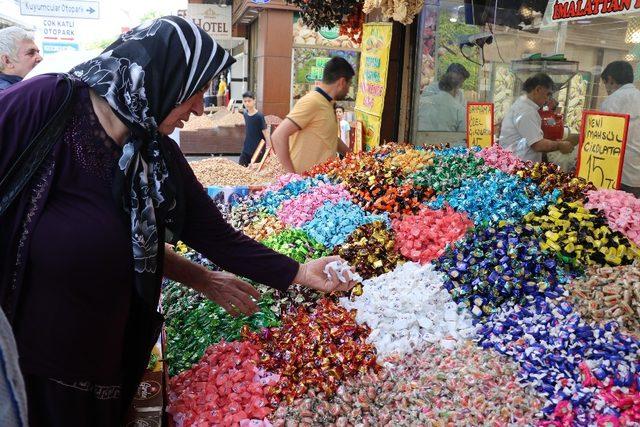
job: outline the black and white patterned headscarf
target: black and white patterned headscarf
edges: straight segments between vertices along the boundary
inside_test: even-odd
[[[131,220],[132,241],[135,270],[138,276],[153,276],[157,269],[159,241],[157,226],[158,213],[175,210],[176,202],[175,186],[171,184],[168,167],[162,153],[158,126],[166,118],[173,108],[185,101],[202,89],[218,74],[236,61],[205,32],[190,21],[179,17],[167,16],[142,25],[122,35],[98,57],[77,66],[70,73],[88,84],[95,92],[106,100],[114,112],[132,132],[123,147],[115,190]]]

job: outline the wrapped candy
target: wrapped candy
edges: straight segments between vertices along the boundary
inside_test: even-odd
[[[450,291],[455,302],[462,303],[477,317],[490,314],[505,303],[511,301],[524,304],[527,295],[558,295],[559,272],[554,258],[544,254],[541,250],[532,227],[528,226],[505,225],[497,228],[490,227],[475,233],[456,243],[455,247],[449,247],[441,257],[434,261],[436,268],[445,274],[445,286]]]
[[[616,321],[624,332],[630,333],[640,339],[640,267],[636,264],[627,266],[591,268],[587,271],[586,276],[574,280],[568,288],[570,293],[570,300],[585,321],[593,321],[603,324],[612,321]]]
[[[594,425],[597,412],[594,397],[594,383],[583,381],[585,364],[593,372],[593,376],[599,380],[609,377],[622,379],[619,385],[630,384],[629,377],[633,380],[633,376],[640,370],[640,343],[632,338],[619,333],[617,325],[610,323],[601,328],[590,326],[584,323],[566,300],[559,298],[534,297],[529,299],[529,303],[522,306],[510,303],[489,318],[477,329],[479,345],[484,348],[491,348],[512,358],[519,363],[521,380],[531,385],[542,395],[550,399],[543,411],[550,418],[567,415],[573,425]],[[556,404],[562,401],[568,401],[558,410]]]
[[[276,233],[280,232],[285,229],[285,225],[274,216],[266,214],[262,214],[248,223],[242,228],[243,233],[255,240],[262,241]]]
[[[392,270],[403,259],[394,249],[395,241],[392,235],[388,230],[386,224],[378,221],[360,226],[348,237],[345,243],[335,248],[333,254],[338,255],[350,263],[362,277],[367,278],[376,276]]]
[[[542,210],[550,203],[554,203],[558,197],[558,192],[542,195],[533,183],[505,173],[500,171],[495,171],[474,179],[468,179],[462,182],[460,187],[440,196],[428,205],[435,209],[440,209],[446,203],[457,210],[466,212],[476,225],[487,224],[496,224],[502,220],[507,221],[519,221],[525,214]]]
[[[442,275],[434,270],[432,265],[421,266],[411,261],[390,272],[363,282],[363,295],[352,301],[347,298],[341,298],[340,302],[347,310],[357,309],[356,321],[361,324],[366,324],[372,329],[367,341],[375,345],[380,359],[396,353],[400,354],[411,353],[425,342],[441,344],[447,348],[455,346],[459,341],[472,337],[474,330],[469,313],[458,308],[445,288]]]
[[[266,246],[299,262],[303,263],[310,259],[314,259],[319,258],[327,254],[326,248],[310,237],[304,231],[297,229],[288,229],[273,235],[262,242]]]
[[[209,348],[198,363],[189,370],[181,373],[171,379],[167,412],[172,416],[176,426],[205,425],[238,425],[249,422],[253,419],[258,422],[267,422],[266,418],[273,410],[271,405],[279,403],[271,397],[269,392],[278,382],[280,377],[258,368],[259,357],[258,355],[259,347],[246,342],[222,342]]]
[[[392,221],[392,225],[396,235],[396,248],[406,258],[424,264],[440,256],[447,245],[460,239],[473,224],[464,213],[455,212],[452,208],[445,206],[443,210],[435,210],[424,207],[415,215],[405,215],[401,219]]]
[[[283,402],[271,416],[274,427],[282,427],[295,424],[321,426],[337,425],[378,426],[433,426],[454,425],[458,426],[505,425],[535,425],[539,418],[538,413],[543,404],[529,389],[521,386],[516,379],[517,365],[495,352],[480,351],[470,343],[452,351],[433,345],[422,345],[413,355],[404,355],[385,363],[386,369],[347,379],[330,401],[321,393],[310,393],[296,400],[290,405]]]
[[[266,329],[259,333],[244,331],[244,338],[260,345],[260,366],[267,370],[281,375],[279,383],[272,391],[275,396],[291,402],[294,398],[302,396],[309,390],[321,391],[332,396],[341,381],[358,373],[364,373],[371,369],[377,369],[375,351],[372,345],[365,343],[370,328],[356,324],[355,313],[350,313],[329,299],[321,299],[313,310],[308,310],[301,307],[282,317],[282,327]]]
[[[433,160],[433,165],[425,168],[413,174],[408,177],[409,182],[418,187],[424,187],[433,189],[437,194],[446,192],[459,186],[464,179],[480,176],[488,170],[484,165],[484,160],[473,155],[469,154],[464,156],[450,155],[438,156]]]
[[[340,201],[345,201],[350,200],[351,196],[341,185],[322,184],[295,198],[284,201],[277,213],[279,219],[285,224],[292,227],[300,227],[312,220],[317,210],[326,202],[331,202],[336,203]]]
[[[250,317],[242,316],[234,318],[215,303],[207,299],[201,294],[176,282],[168,281],[164,287],[162,304],[165,315],[165,330],[167,338],[167,351],[165,358],[171,375],[175,375],[190,367],[202,357],[208,346],[223,341],[231,341],[239,338],[242,327],[246,325],[253,330],[280,325],[279,321],[272,309],[275,303],[271,292],[264,293],[258,303],[260,311]]]
[[[410,148],[408,148],[403,152],[387,157],[384,161],[385,168],[400,170],[404,176],[405,175],[419,171],[429,166],[433,165],[433,160],[434,156],[432,152]]]
[[[516,172],[518,176],[533,180],[538,186],[541,192],[548,193],[559,190],[563,200],[570,202],[575,201],[583,201],[588,191],[596,190],[594,185],[581,178],[576,177],[570,174],[563,172],[558,165],[551,163],[533,163],[526,166]]]
[[[631,194],[622,191],[614,190],[597,190],[587,192],[588,201],[585,204],[585,208],[592,210],[599,210],[603,212],[608,221],[608,225],[614,230],[620,232],[637,245],[640,244],[640,200]]]
[[[607,225],[605,217],[587,209],[579,202],[566,203],[561,200],[557,204],[549,206],[547,210],[540,214],[531,213],[524,217],[525,221],[533,226],[541,237],[541,248],[557,254],[562,261],[581,267],[593,265],[622,265],[629,264],[639,257],[638,248],[619,232],[611,230]]]
[[[292,180],[278,190],[272,191],[266,191],[262,193],[253,200],[251,207],[255,209],[258,208],[264,209],[268,214],[275,214],[285,200],[288,200],[309,191],[321,183],[326,182],[328,179],[322,176],[318,176],[317,178],[308,178],[297,180]]]
[[[497,143],[492,146],[485,148],[480,151],[475,153],[475,155],[483,159],[486,165],[500,170],[506,173],[514,173],[516,170],[521,169],[527,166],[527,164],[509,150],[505,149]]]
[[[373,213],[387,213],[392,217],[398,217],[404,214],[416,213],[420,209],[423,202],[431,198],[434,194],[433,189],[423,188],[416,188],[410,185],[404,185],[399,187],[393,186],[388,186],[379,188],[371,187],[364,191],[354,191],[354,201],[359,204],[366,210]]]
[[[386,221],[386,217],[378,215],[371,215],[363,211],[362,208],[351,202],[346,201],[342,201],[334,204],[327,202],[317,210],[313,219],[302,227],[310,236],[320,243],[328,248],[332,248],[343,243],[348,236],[359,226],[368,223],[378,221]]]

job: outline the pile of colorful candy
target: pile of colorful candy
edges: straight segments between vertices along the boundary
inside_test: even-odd
[[[584,204],[587,209],[602,211],[607,219],[610,227],[614,230],[623,233],[626,237],[637,245],[640,245],[640,200],[631,194],[622,191],[612,190],[598,190],[587,192],[588,201]]]
[[[351,196],[341,185],[321,184],[306,193],[294,198],[284,201],[277,213],[278,218],[285,224],[291,227],[300,227],[312,220],[317,210],[326,202],[336,203],[340,201],[347,201],[351,199]]]
[[[444,255],[435,261],[436,268],[445,274],[445,286],[450,291],[454,301],[462,303],[476,316],[480,317],[491,313],[508,301],[514,301],[520,304],[525,303],[527,295],[558,295],[559,291],[558,286],[561,273],[557,268],[555,259],[542,253],[532,227],[507,225],[502,227],[480,229],[446,250]]]
[[[249,358],[280,378],[274,388],[261,390],[273,410],[281,398],[277,412],[264,419],[260,404],[244,408],[249,396],[218,385],[218,367],[194,368],[180,386],[184,403],[174,419],[185,425],[196,419],[210,425],[209,417],[243,427],[278,425],[547,425],[551,426],[630,425],[638,421],[640,364],[639,334],[640,264],[628,265],[640,256],[633,241],[640,238],[640,201],[622,192],[599,190],[549,164],[529,164],[497,146],[485,150],[434,146],[418,149],[402,144],[387,144],[377,149],[330,160],[304,176],[289,174],[231,208],[232,225],[277,250],[301,261],[328,253],[341,254],[364,278],[349,295],[325,295],[293,284],[286,292],[271,291],[255,283],[263,294],[258,315],[236,321],[194,292],[167,286],[163,303],[167,314],[168,357],[173,374],[189,368],[211,343],[236,339],[243,324],[241,339],[258,353]],[[215,268],[209,261],[180,244],[176,249],[196,262]],[[220,402],[244,402],[230,411],[214,406]],[[475,348],[463,343],[474,338]],[[490,348],[504,355],[497,358]]]
[[[407,178],[416,186],[430,188],[434,190],[438,193],[442,193],[458,187],[462,181],[468,178],[477,177],[488,171],[484,166],[484,160],[471,154],[463,156],[453,155],[438,157],[435,158],[433,165],[423,169],[411,175]]]
[[[246,218],[250,219],[242,229],[241,229],[244,234],[258,241],[262,241],[277,233],[282,232],[287,227],[274,216],[266,214],[258,214],[256,215],[250,215]]]
[[[436,210],[424,207],[415,215],[405,215],[401,219],[392,221],[392,225],[396,235],[396,247],[403,256],[411,260],[424,264],[438,257],[443,253],[446,246],[461,238],[473,224],[464,213],[455,212],[451,207],[445,205],[444,209]]]
[[[640,370],[640,343],[632,338],[619,333],[614,323],[607,324],[604,328],[594,327],[585,324],[567,301],[558,299],[554,300],[537,297],[527,306],[513,305],[490,317],[478,330],[480,345],[485,348],[492,348],[515,359],[521,367],[520,376],[549,400],[544,412],[551,416],[562,401],[571,401],[574,420],[578,425],[593,425],[596,406],[593,399],[596,388],[583,380],[585,367],[589,368],[597,379],[614,378],[614,385],[627,387],[632,385],[635,376]]]
[[[539,421],[538,414],[543,404],[530,390],[521,386],[516,379],[517,365],[494,352],[480,352],[473,345],[467,345],[454,351],[444,350],[436,346],[423,347],[413,355],[402,357],[385,364],[386,369],[346,380],[331,400],[322,394],[310,393],[306,396],[295,400],[292,405],[281,404],[271,417],[274,427],[283,427],[287,425],[316,425],[399,426],[422,425],[429,426],[534,425]]]
[[[169,281],[163,291],[164,296],[162,303],[165,316],[165,328],[167,336],[167,352],[165,358],[169,366],[169,373],[174,375],[188,368],[202,357],[208,346],[223,341],[232,341],[240,338],[243,326],[248,326],[253,330],[280,325],[279,319],[271,309],[274,302],[273,297],[268,293],[263,295],[258,304],[260,311],[250,317],[244,317],[234,318],[223,310],[220,306],[205,298],[200,294],[177,283]]]
[[[319,258],[327,254],[326,248],[308,236],[307,233],[299,229],[287,229],[279,233],[273,235],[262,242],[266,246],[278,252],[288,256],[294,259],[300,263],[304,263],[306,260]]]
[[[507,173],[513,173],[519,169],[527,167],[528,165],[510,151],[503,148],[498,143],[492,146],[475,153],[475,155],[483,159],[486,165],[493,167]]]
[[[335,248],[334,254],[340,256],[347,261],[362,277],[367,278],[378,276],[394,269],[397,264],[403,259],[394,249],[395,243],[393,235],[389,232],[385,223],[377,221],[358,227],[347,239],[345,243],[340,246]]]
[[[438,343],[448,348],[454,347],[457,342],[471,337],[474,330],[469,312],[459,309],[444,286],[442,275],[434,270],[432,265],[422,266],[412,262],[408,262],[389,273],[364,281],[362,296],[353,301],[347,298],[341,298],[340,303],[348,310],[357,309],[356,321],[361,324],[366,324],[372,329],[367,342],[375,344],[379,360],[395,353],[401,354],[410,353],[425,343]]]
[[[350,234],[359,226],[368,223],[378,221],[386,221],[385,217],[366,213],[360,206],[348,201],[342,201],[335,204],[327,201],[321,208],[316,211],[314,218],[302,228],[313,238],[328,248],[332,248],[343,243]]]
[[[433,165],[433,160],[434,156],[432,152],[424,150],[420,150],[411,148],[406,148],[406,150],[394,156],[387,157],[384,161],[385,167],[390,169],[394,168],[400,170],[404,176],[423,169],[429,166]]]
[[[558,204],[550,205],[546,211],[540,214],[532,212],[525,216],[525,221],[534,226],[541,239],[541,248],[556,253],[563,262],[570,263],[578,266],[601,265],[622,265],[629,264],[639,257],[638,248],[619,232],[611,229],[608,225],[605,217],[587,209],[579,202],[566,203],[560,200]]]
[[[476,225],[485,224],[496,224],[501,220],[519,221],[525,214],[542,210],[550,203],[554,203],[559,193],[555,192],[543,196],[534,184],[523,180],[515,176],[506,174],[500,171],[495,171],[483,175],[475,179],[469,179],[462,182],[461,186],[445,194],[441,195],[433,202],[429,204],[432,208],[439,209],[446,203],[457,210],[466,212]]]
[[[622,330],[635,336],[640,339],[640,267],[633,265],[614,267],[603,267],[587,271],[586,277],[574,280],[568,288],[571,295],[571,302],[585,321],[596,321],[601,324],[611,321],[617,321]]]
[[[577,178],[570,174],[563,172],[558,165],[551,163],[534,163],[533,165],[529,165],[517,171],[517,175],[523,178],[528,178],[534,181],[538,186],[541,192],[548,193],[560,190],[562,199],[568,202],[584,200],[588,191],[595,190],[595,187],[582,178]]]
[[[171,378],[169,400],[167,411],[172,416],[176,426],[207,425],[238,425],[246,421],[267,422],[266,417],[273,411],[272,406],[279,402],[270,397],[269,390],[276,385],[280,378],[257,367],[259,361],[258,346],[245,342],[222,342],[209,348],[199,362],[190,369]]]
[[[377,367],[376,362],[375,349],[365,341],[369,333],[369,327],[358,325],[355,320],[355,313],[350,313],[329,299],[321,299],[315,309],[309,311],[301,307],[282,317],[282,327],[266,329],[258,333],[245,331],[244,338],[260,345],[260,366],[269,371],[280,374],[280,381],[272,391],[274,395],[284,400],[290,401],[305,394],[310,389],[321,391],[328,395],[333,394],[339,385],[341,380]]]

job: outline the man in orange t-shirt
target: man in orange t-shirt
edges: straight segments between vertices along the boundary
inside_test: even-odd
[[[325,65],[322,82],[312,91],[308,93],[299,100],[285,119],[276,129],[272,137],[273,147],[281,164],[286,172],[302,173],[340,153],[345,154],[350,150],[338,136],[338,124],[334,110],[334,102],[345,98],[348,93],[355,72],[350,64],[344,58],[334,57]]]

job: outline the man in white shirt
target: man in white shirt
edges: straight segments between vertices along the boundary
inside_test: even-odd
[[[503,119],[499,143],[503,147],[510,150],[521,159],[527,161],[542,162],[542,154],[557,151],[567,154],[573,151],[574,144],[568,141],[555,141],[544,138],[542,128],[542,119],[537,111],[549,101],[553,92],[553,80],[547,75],[541,72],[527,79],[523,85],[523,90],[525,94],[512,105]]]
[[[630,118],[627,141],[622,174],[622,182],[621,189],[640,198],[640,91],[633,85],[634,73],[631,64],[625,61],[616,61],[609,64],[600,75],[609,96],[602,102],[601,111],[622,114],[629,114]]]

